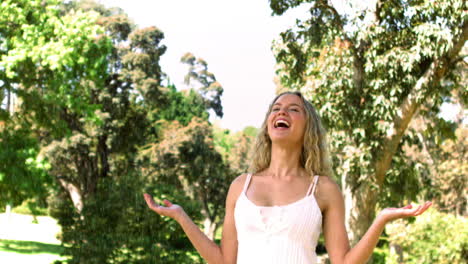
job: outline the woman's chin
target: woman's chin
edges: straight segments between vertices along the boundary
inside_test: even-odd
[[[282,135],[274,135],[270,136],[270,138],[273,144],[285,144],[285,143],[289,144],[297,142],[299,139],[296,138],[289,134],[286,134]]]

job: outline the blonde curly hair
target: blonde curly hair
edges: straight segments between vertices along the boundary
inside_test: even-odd
[[[269,167],[271,159],[271,149],[272,143],[268,133],[268,117],[272,111],[272,107],[279,98],[284,95],[290,94],[298,96],[302,100],[306,116],[306,125],[304,135],[304,140],[302,146],[302,153],[300,159],[300,163],[311,177],[315,175],[328,176],[332,177],[332,173],[330,157],[326,141],[326,131],[322,125],[320,118],[317,112],[310,102],[307,101],[300,92],[294,91],[287,91],[276,96],[270,105],[263,123],[256,138],[252,154],[251,153],[252,161],[248,170],[252,173],[257,173],[266,169]]]

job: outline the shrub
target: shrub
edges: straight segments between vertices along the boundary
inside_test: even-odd
[[[432,208],[417,218],[414,222],[408,225],[408,220],[399,220],[387,226],[387,231],[390,243],[398,245],[402,249],[404,262],[409,264],[414,263],[423,263],[456,264],[467,263],[468,255],[468,220],[465,218],[439,212]],[[395,256],[390,256],[386,263],[397,263]]]
[[[59,220],[62,230],[61,239],[65,250],[63,255],[70,259],[66,262],[70,264],[106,264],[133,263],[137,264],[158,263],[200,263],[200,258],[181,229],[176,222],[166,217],[161,217],[148,209],[142,195],[143,191],[151,193],[159,197],[167,194],[166,198],[181,202],[187,212],[196,220],[200,220],[200,213],[195,211],[198,206],[190,201],[179,191],[171,186],[142,186],[137,177],[123,176],[113,179],[101,179],[99,191],[94,196],[87,199],[81,215],[78,215],[64,194],[57,196],[50,204],[50,214]]]

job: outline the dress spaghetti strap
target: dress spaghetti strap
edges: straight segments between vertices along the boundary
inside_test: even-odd
[[[234,220],[237,237],[237,264],[267,263],[270,264],[306,264],[318,263],[317,255],[315,251],[322,228],[322,212],[313,194],[286,205],[258,206],[247,197],[245,193],[248,189],[253,177],[250,173],[242,176],[245,180],[243,188],[244,193],[239,196],[234,209]],[[317,183],[318,176],[310,178],[313,174],[299,180],[309,180],[308,193],[315,191]],[[303,184],[303,188],[307,187]]]
[[[307,192],[306,196],[310,196],[308,195],[313,194],[315,193],[316,186],[318,182],[319,176],[317,175],[315,176],[314,177],[313,182],[311,184]]]
[[[245,194],[246,192],[246,191],[249,185],[252,175],[250,172],[247,176],[247,178],[244,184],[243,191]]]

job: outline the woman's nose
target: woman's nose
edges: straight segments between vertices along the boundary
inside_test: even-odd
[[[278,115],[282,114],[284,115],[288,114],[287,113],[286,109],[282,108],[280,108],[278,112]]]

